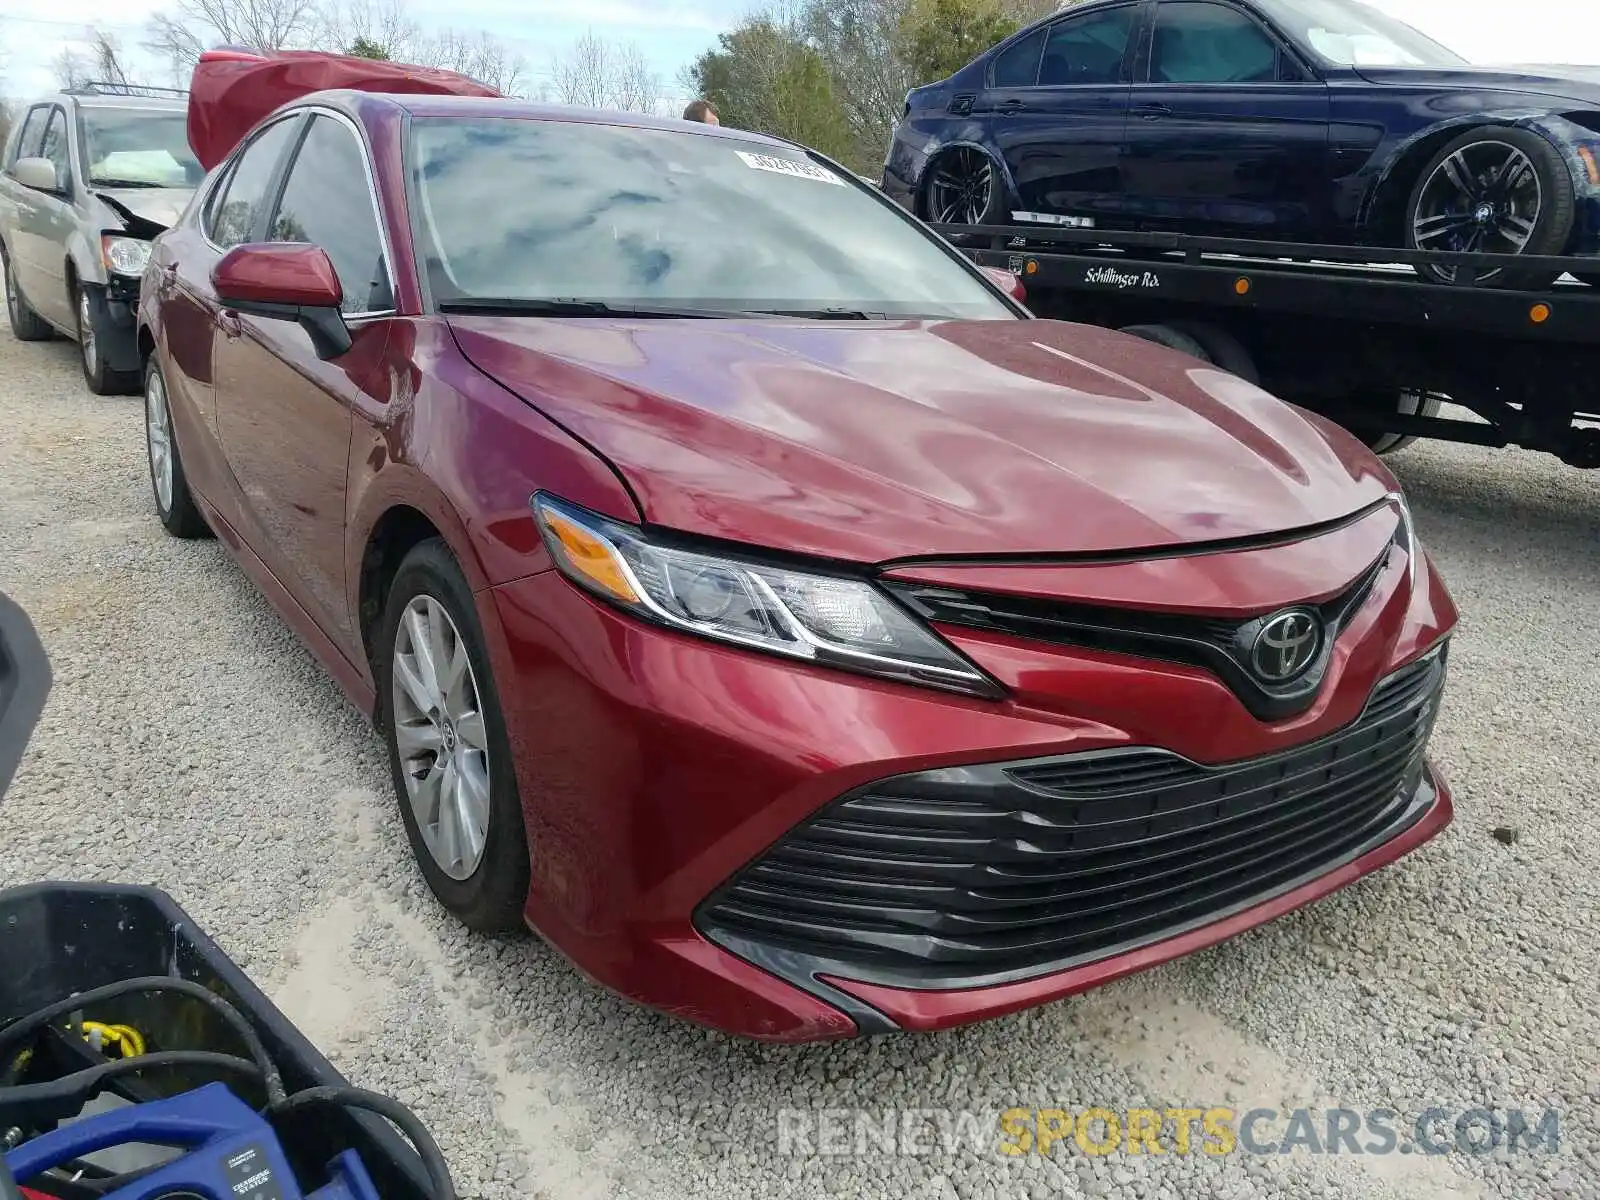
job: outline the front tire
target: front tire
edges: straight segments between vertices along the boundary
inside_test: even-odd
[[[1572,232],[1576,213],[1572,176],[1561,154],[1548,140],[1530,130],[1490,125],[1469,131],[1445,145],[1422,170],[1406,208],[1405,245],[1412,249],[1472,253],[1558,255],[1565,250]],[[1417,273],[1430,282],[1449,284],[1477,282],[1500,288],[1533,289],[1548,286],[1557,276],[1547,271],[1496,269],[1475,273],[1473,268],[1417,265]]]
[[[169,534],[182,539],[196,539],[210,536],[211,531],[193,498],[187,482],[173,429],[169,401],[163,374],[153,354],[147,366],[145,384],[145,403],[147,450],[153,494],[158,517]]]
[[[91,293],[88,286],[79,284],[75,302],[76,316],[76,329],[80,352],[80,363],[87,386],[95,395],[123,395],[138,392],[139,376],[135,373],[118,371],[111,368],[105,358],[100,332],[95,322]]]
[[[7,252],[0,248],[0,264],[2,264],[8,317],[13,334],[19,341],[32,342],[51,340],[54,330],[30,306],[20,290]]]
[[[420,543],[405,557],[390,588],[376,645],[379,721],[388,747],[393,780],[407,837],[428,886],[440,903],[468,928],[485,933],[504,933],[520,928],[529,890],[530,866],[523,817],[508,738],[471,589],[443,541],[437,537]]]

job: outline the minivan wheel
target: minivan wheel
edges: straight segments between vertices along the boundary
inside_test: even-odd
[[[490,934],[520,929],[529,889],[530,869],[522,810],[508,740],[471,589],[442,539],[436,538],[419,543],[404,559],[389,590],[375,656],[379,712],[405,831],[426,883],[442,905],[467,927]]]
[[[135,373],[113,370],[106,361],[95,318],[91,292],[89,286],[81,285],[77,288],[76,311],[76,329],[80,350],[80,361],[86,383],[92,392],[98,395],[128,394],[138,391],[139,376]]]
[[[0,262],[3,266],[3,274],[9,323],[15,337],[20,341],[45,341],[53,338],[53,329],[31,308],[16,282],[9,254],[0,247]]]

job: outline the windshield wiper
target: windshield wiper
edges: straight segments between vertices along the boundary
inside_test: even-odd
[[[494,315],[515,314],[534,316],[614,316],[665,319],[733,319],[762,315],[746,311],[617,303],[596,300],[569,298],[522,298],[474,297],[438,301],[437,308],[446,313]]]
[[[159,189],[168,187],[169,185],[147,180],[139,180],[95,177],[90,180],[91,186],[99,188],[126,189]]]
[[[819,320],[888,320],[887,314],[876,314],[860,310],[837,307],[779,310],[775,309],[759,310],[763,315]]]

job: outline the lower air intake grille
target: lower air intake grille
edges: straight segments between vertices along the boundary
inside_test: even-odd
[[[1420,788],[1423,758],[1445,676],[1444,648],[1382,680],[1359,719],[1333,735],[1276,755],[1207,767],[1158,749],[1101,751],[1021,763],[943,769],[885,780],[842,798],[793,831],[702,906],[696,922],[708,936],[738,952],[800,956],[816,969],[895,987],[980,986],[1057,970],[1175,934],[1275,894],[1396,836],[1424,813],[1432,793]]]

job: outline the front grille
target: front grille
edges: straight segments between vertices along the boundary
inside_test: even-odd
[[[1395,836],[1423,814],[1432,795],[1420,786],[1424,755],[1446,670],[1444,647],[1382,680],[1359,719],[1333,735],[1279,754],[1204,767],[1162,749],[1116,749],[1027,762],[944,769],[887,779],[838,800],[778,843],[703,905],[697,922],[706,935],[740,953],[807,961],[818,971],[896,987],[980,986],[1055,971],[1173,935],[1288,889]]]
[[[1251,713],[1263,721],[1281,720],[1307,710],[1315,701],[1327,671],[1333,645],[1344,627],[1361,611],[1390,560],[1391,544],[1337,596],[1318,604],[1291,605],[1314,615],[1323,632],[1318,656],[1300,675],[1282,684],[1268,683],[1250,669],[1251,650],[1258,631],[1280,608],[1241,620],[1082,604],[1053,599],[964,591],[937,585],[885,580],[885,586],[927,622],[991,631],[1025,639],[1184,664],[1206,669],[1223,680]]]

